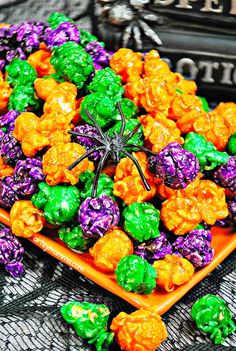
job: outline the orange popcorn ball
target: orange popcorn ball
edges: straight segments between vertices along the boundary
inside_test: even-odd
[[[225,103],[221,102],[215,109],[214,111],[222,117],[224,118],[224,122],[225,124],[229,129],[230,134],[232,134],[236,132],[236,117],[235,119],[236,111],[236,104],[232,102]]]
[[[112,321],[110,329],[115,332],[115,337],[121,349],[127,351],[155,351],[160,345],[167,337],[167,331],[164,323],[161,318],[158,314],[156,306],[149,306],[151,307],[142,308],[128,315],[124,312],[120,312]]]
[[[75,115],[76,107],[76,101],[77,89],[75,85],[71,83],[67,82],[63,82],[58,85],[58,86],[47,98],[43,109],[45,114],[67,114],[73,112]]]
[[[153,266],[157,272],[157,277],[156,281],[158,286],[165,289],[168,293],[169,292],[173,291],[176,285],[178,286],[183,284],[189,281],[192,277],[194,273],[194,266],[187,259],[181,258],[176,255],[169,255],[169,254],[165,256],[164,260],[158,260],[153,263]]]
[[[196,133],[204,135],[204,136],[207,140],[208,141],[212,142],[216,148],[220,151],[224,151],[230,136],[230,131],[226,124],[225,125],[224,117],[221,116],[214,111],[212,111],[212,112],[204,114],[203,114],[197,118],[197,119],[194,123],[194,130]]]
[[[9,100],[12,90],[9,83],[3,80],[0,80],[0,114],[3,114],[7,112],[7,109]]]
[[[94,169],[93,163],[86,158],[70,171],[68,167],[86,153],[85,149],[77,143],[68,143],[66,144],[62,143],[58,143],[51,147],[44,155],[42,160],[43,166],[43,172],[46,176],[46,182],[51,186],[53,186],[63,182],[69,183],[72,185],[78,183],[79,175],[87,170],[93,171]]]
[[[160,217],[167,229],[171,231],[177,235],[183,235],[194,229],[202,220],[202,214],[197,199],[193,197],[186,197],[181,198],[174,194],[168,199],[162,203],[162,207],[160,213]]]
[[[126,82],[129,77],[134,75],[137,76],[142,74],[143,66],[142,58],[142,54],[139,52],[135,52],[130,49],[124,48],[122,48],[117,51],[113,55],[110,60],[110,66],[117,74],[121,76],[123,81]]]
[[[24,139],[22,141],[21,145],[23,153],[28,157],[34,157],[37,153],[37,152],[41,150],[45,147],[49,145],[49,139],[41,134],[39,131],[33,129],[25,135]]]
[[[138,119],[144,127],[144,131],[145,141],[150,148],[155,152],[158,153],[162,148],[166,146],[171,142],[177,142],[181,144],[185,141],[180,135],[180,131],[177,127],[174,121],[167,119],[164,115],[160,113],[156,113],[153,118],[150,114],[142,116]]]
[[[101,269],[107,272],[114,272],[119,261],[124,257],[133,253],[133,243],[125,233],[119,227],[114,227],[106,234],[98,240],[92,248],[90,248],[89,253],[93,256],[95,265]]]
[[[55,79],[51,78],[43,79],[45,78],[37,78],[34,83],[34,87],[36,91],[37,94],[41,99],[46,100],[51,93],[57,88],[59,84]]]
[[[141,77],[137,75],[132,75],[128,80],[126,85],[124,86],[125,90],[125,96],[134,102],[138,107],[142,107],[140,99],[141,98],[141,94],[143,94],[145,90],[144,86],[144,82],[142,78]]]
[[[178,128],[181,132],[181,134],[187,134],[187,133],[195,131],[194,124],[198,119],[199,118],[205,119],[207,114],[207,113],[202,111],[198,111],[198,109],[191,109],[188,113],[184,114],[178,118],[176,124]]]
[[[182,91],[184,93],[192,95],[195,95],[197,90],[197,86],[195,82],[194,81],[186,80],[184,78],[181,74],[176,72],[175,74],[178,81],[175,87]]]
[[[167,187],[162,181],[161,181],[157,182],[159,183],[155,182],[157,183],[157,196],[163,200],[170,198],[170,196],[174,195],[177,191],[177,190]]]
[[[5,164],[1,156],[0,157],[0,179],[3,179],[4,177],[11,176],[13,174],[14,170],[11,166]]]
[[[115,181],[114,188],[113,192],[115,196],[119,197],[128,205],[134,202],[143,202],[150,199],[154,197],[156,192],[156,185],[154,181],[154,175],[149,171],[147,161],[147,156],[142,152],[132,153],[132,154],[138,161],[146,179],[151,189],[150,191],[147,191],[144,185],[137,169],[133,162],[127,157],[121,159],[121,160],[117,166],[115,175],[114,179]]]
[[[39,78],[50,75],[56,73],[54,68],[52,64],[50,62],[51,54],[50,50],[42,49],[33,53],[29,56],[27,60],[30,65],[36,70],[37,75]]]
[[[15,121],[14,126],[13,136],[19,141],[23,141],[23,140],[28,132],[30,132],[30,134],[33,130],[37,130],[40,120],[34,113],[30,112],[23,112],[17,117]]]
[[[11,209],[10,214],[11,227],[12,231],[15,235],[27,238],[31,237],[35,233],[39,232],[43,227],[45,221],[43,217],[43,212],[35,207],[30,201],[26,200],[21,200],[15,202]]]
[[[185,116],[188,121],[188,115],[190,115],[190,120],[191,118],[191,114],[195,115],[194,114],[195,110],[197,117],[202,111],[202,103],[200,99],[196,96],[195,95],[183,94],[177,94],[175,98],[172,102],[171,106],[168,113],[168,118],[170,118],[174,120],[178,120],[180,117]]]

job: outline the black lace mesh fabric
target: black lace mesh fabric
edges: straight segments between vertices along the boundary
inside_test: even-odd
[[[23,244],[26,249],[24,261],[26,272],[22,279],[14,279],[5,273],[4,269],[0,266],[0,351],[94,351],[94,348],[77,337],[72,327],[65,323],[61,317],[59,310],[61,305],[72,299],[107,304],[111,311],[111,318],[115,316],[121,311],[131,312],[135,309],[130,305],[82,276],[78,273],[54,259],[27,241],[23,240]],[[191,306],[196,299],[209,292],[220,296],[225,299],[234,315],[236,315],[236,253],[233,253],[219,266],[163,316],[167,326],[169,337],[158,350],[163,351],[231,351],[236,350],[236,336],[231,335],[223,345],[215,346],[209,341],[208,337],[197,331],[190,317]],[[10,0],[0,0],[0,22],[18,23],[33,18],[45,20],[52,11],[60,11],[73,18],[80,27],[91,30],[96,22],[94,15],[94,1],[90,0]],[[111,351],[118,351],[119,347],[115,345]]]

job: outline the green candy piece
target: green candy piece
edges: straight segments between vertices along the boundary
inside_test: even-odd
[[[102,195],[106,195],[110,197],[114,200],[115,200],[115,198],[113,194],[113,189],[114,183],[110,177],[109,177],[105,174],[101,173],[99,177],[97,188],[97,194],[96,196],[98,197]],[[84,183],[83,188],[80,192],[80,194],[81,198],[85,199],[89,197],[92,197],[92,189],[93,185],[94,173],[90,171],[86,171],[80,175],[80,181]]]
[[[209,112],[210,110],[207,100],[203,97],[198,96],[199,100],[200,99],[202,103],[202,107],[204,112]]]
[[[196,230],[205,230],[205,228],[203,224],[199,224],[193,229]]]
[[[232,155],[236,155],[236,131],[234,134],[233,133],[229,139],[227,146],[228,149],[230,154]]]
[[[86,45],[92,41],[98,41],[98,38],[87,31],[83,29],[78,30],[80,31],[80,44],[83,48],[87,46]],[[104,42],[99,42],[99,44],[103,47],[105,46]]]
[[[116,74],[111,68],[107,67],[107,68],[101,70],[97,70],[91,83],[89,84],[88,89],[90,93],[97,92],[101,92],[106,94],[109,96],[118,96],[116,95],[122,96],[124,93],[124,89],[121,83],[121,77]]]
[[[20,58],[14,58],[8,66],[6,66],[6,70],[8,74],[7,81],[12,87],[19,86],[33,86],[34,82],[37,77],[36,71],[35,70],[27,61],[19,59]]]
[[[78,89],[82,89],[86,82],[88,77],[94,70],[93,61],[90,55],[79,45],[73,42],[67,42],[59,46],[53,48],[51,60],[50,61],[54,67],[56,71],[56,73],[65,78],[76,85]]]
[[[123,212],[124,224],[124,228],[127,233],[139,242],[142,242],[149,239],[158,237],[160,234],[159,229],[160,217],[160,213],[152,204],[145,202],[141,203],[133,203],[125,208]]]
[[[127,136],[132,130],[134,130],[137,125],[141,125],[137,132],[126,142],[129,144],[135,144],[139,146],[142,146],[144,142],[143,139],[143,133],[144,129],[143,127],[138,120],[129,118],[131,119],[129,119],[126,120],[125,128],[124,130],[123,137]],[[121,129],[121,125],[122,123],[121,121],[117,121],[113,127],[108,130],[108,133],[110,136],[114,135],[114,132],[119,133]],[[133,146],[132,148],[127,148],[128,151],[134,150]]]
[[[206,170],[211,170],[221,165],[222,164],[227,163],[229,159],[229,155],[225,152],[221,152],[216,149],[212,142],[208,142],[203,135],[192,132],[191,132],[186,135],[186,136],[183,148],[191,152],[197,156],[200,165],[201,171]]]
[[[101,127],[106,127],[110,124],[116,120],[120,120],[121,118],[117,106],[117,102],[120,101],[122,111],[126,118],[130,118],[136,116],[137,108],[131,100],[123,98],[119,96],[109,96],[105,93],[100,92],[96,92],[88,95],[84,98],[80,106],[80,114],[82,119],[88,124],[92,124],[92,121],[88,117],[85,110],[88,110],[92,116]]]
[[[183,91],[177,88],[176,89],[175,88],[176,92],[182,95],[183,93]]]
[[[38,109],[40,105],[40,101],[36,96],[34,88],[30,86],[21,86],[17,85],[13,90],[9,100],[8,109],[11,110],[16,110],[20,112],[24,111],[26,110],[28,106],[35,108],[33,109]]]
[[[232,319],[232,314],[230,310],[227,306],[224,300],[212,294],[208,294],[198,299],[193,305],[191,313],[192,317],[196,323],[198,329],[206,333],[209,333],[212,340],[215,344],[221,344],[228,336],[236,330],[236,326]]]
[[[114,332],[107,332],[107,328],[108,320],[110,312],[107,306],[103,304],[96,304],[85,302],[69,301],[61,307],[60,312],[65,321],[73,326],[77,335],[83,339],[90,339],[87,343],[95,343],[96,351],[107,351],[114,338]]]
[[[70,226],[64,226],[60,227],[59,232],[58,230],[59,237],[69,248],[84,251],[86,251],[88,247],[92,245],[93,241],[91,239],[87,239],[83,238],[82,233],[82,229],[79,224],[74,224]]]
[[[156,285],[157,272],[147,261],[136,255],[130,255],[126,256],[120,260],[115,271],[117,282],[122,288],[128,291],[132,291],[136,293],[151,294]]]
[[[57,12],[52,12],[48,19],[48,22],[50,26],[52,29],[56,29],[61,23],[66,22],[74,23],[74,21],[65,15],[65,14]]]
[[[46,182],[42,182],[38,184],[39,192],[33,195],[31,199],[32,203],[38,208],[44,210],[43,216],[49,223],[57,225],[63,223],[72,221],[77,212],[79,208],[80,199],[79,190],[75,186],[71,186],[59,185],[51,187]]]

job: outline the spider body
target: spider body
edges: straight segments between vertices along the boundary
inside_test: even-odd
[[[89,150],[77,160],[72,164],[70,165],[68,169],[71,170],[83,160],[90,155],[95,151],[102,150],[102,155],[98,163],[96,172],[93,184],[92,197],[96,197],[98,180],[103,167],[108,157],[115,163],[119,163],[120,160],[123,154],[130,158],[134,163],[137,168],[144,185],[149,192],[151,189],[136,158],[126,150],[132,148],[134,151],[139,150],[150,154],[157,155],[144,147],[134,144],[129,144],[128,142],[133,135],[138,131],[142,124],[137,125],[133,130],[124,137],[125,123],[125,118],[122,112],[121,107],[118,101],[117,105],[122,121],[121,128],[119,132],[115,132],[111,135],[108,133],[104,133],[101,128],[91,115],[89,111],[85,110],[86,114],[93,124],[96,129],[99,136],[97,137],[88,134],[80,133],[71,130],[69,133],[75,136],[79,136],[89,138],[96,141],[96,145]]]

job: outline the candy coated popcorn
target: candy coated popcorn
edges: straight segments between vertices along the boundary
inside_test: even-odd
[[[40,232],[45,222],[42,211],[38,210],[30,201],[26,200],[21,200],[15,202],[10,211],[10,218],[12,231],[14,235],[27,238],[31,237],[35,233]]]
[[[121,349],[127,351],[155,351],[160,345],[167,337],[167,331],[164,323],[159,315],[158,315],[156,306],[151,306],[146,308],[142,308],[128,315],[124,312],[120,312],[112,321],[110,328],[115,332],[115,337]]]
[[[14,126],[13,136],[19,141],[23,141],[24,138],[27,133],[32,131],[33,129],[37,129],[39,125],[40,120],[39,119],[34,113],[30,112],[23,112],[17,117],[15,121]]]
[[[13,174],[14,170],[12,167],[4,163],[3,159],[0,155],[0,179],[3,179],[4,177],[11,176]]]
[[[115,270],[118,263],[122,258],[133,253],[133,246],[132,242],[126,234],[121,229],[117,227],[113,227],[112,229],[96,242],[94,246],[89,250],[90,254],[93,256],[95,265],[104,271],[108,272],[112,272]]]
[[[46,49],[42,49],[33,53],[29,56],[27,60],[30,65],[35,69],[38,78],[42,78],[42,77],[50,75],[55,73],[55,70],[51,63],[50,64],[51,55],[50,51]]]
[[[9,101],[10,96],[12,92],[12,90],[9,83],[6,81],[1,80],[0,83],[0,114],[5,114],[3,113],[7,112],[7,108]]]
[[[46,176],[46,181],[48,185],[53,186],[63,182],[70,183],[72,186],[78,182],[80,174],[87,170],[93,171],[94,169],[93,163],[86,158],[75,167],[71,170],[68,169],[69,166],[78,159],[85,153],[85,149],[78,144],[74,143],[69,143],[65,144],[59,143],[50,148],[44,155],[42,160],[43,162],[43,171]]]
[[[42,78],[37,78],[34,83],[34,86],[37,94],[41,99],[46,100],[49,95],[57,88],[59,84],[55,79],[51,78],[46,78],[48,79]]]
[[[232,102],[229,102],[225,103],[221,102],[215,109],[214,111],[222,117],[223,117],[225,125],[229,128],[230,135],[236,132],[236,121],[235,117],[236,109],[236,104]]]
[[[197,116],[199,114],[198,113],[202,111],[202,103],[200,99],[197,96],[188,94],[177,94],[175,98],[172,102],[171,106],[168,112],[168,118],[170,118],[174,120],[178,120],[180,118],[184,115],[187,120],[188,120],[190,116],[190,119],[192,114],[196,113]]]

